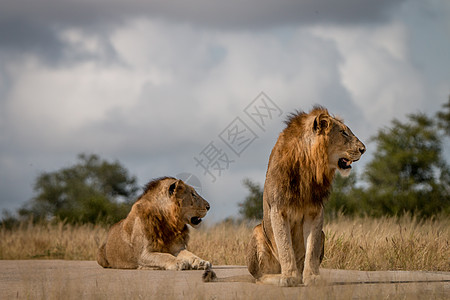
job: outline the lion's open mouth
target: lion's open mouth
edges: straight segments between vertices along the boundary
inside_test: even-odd
[[[341,169],[350,169],[351,167],[351,165],[353,161],[350,160],[345,158],[340,158],[338,162],[338,167]]]
[[[200,224],[202,221],[202,219],[198,217],[192,217],[190,221],[191,221],[191,224],[196,225]]]

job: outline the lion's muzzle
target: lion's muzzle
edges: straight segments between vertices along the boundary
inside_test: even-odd
[[[338,162],[338,167],[341,169],[348,169],[352,168],[351,165],[353,161],[350,160],[345,158],[340,158]]]
[[[198,217],[194,216],[196,217],[192,217],[190,221],[192,223],[190,224],[196,225],[200,224],[202,221],[202,219]]]

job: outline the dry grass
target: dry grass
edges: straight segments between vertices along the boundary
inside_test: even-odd
[[[342,218],[325,226],[326,240],[325,258],[322,264],[324,268],[348,269],[372,271],[377,270],[416,270],[439,271],[450,271],[450,219],[420,221],[406,216],[399,219],[395,218],[383,218],[379,219],[359,218],[354,220]]]
[[[0,259],[56,259],[79,260],[95,260],[97,249],[100,241],[105,239],[107,231],[104,227],[86,224],[76,226],[65,224],[62,221],[57,224],[35,225],[31,222],[21,224],[18,228],[12,230],[0,229]]]
[[[326,235],[325,257],[321,267],[327,268],[365,270],[411,270],[450,271],[450,219],[420,221],[406,216],[402,218],[387,218],[377,219],[363,218],[351,219],[342,217],[327,223],[324,228]],[[100,226],[86,225],[74,226],[61,223],[54,225],[34,225],[30,223],[24,223],[19,228],[12,230],[0,229],[0,259],[50,259],[95,260],[98,245],[105,239],[107,229]],[[237,224],[223,223],[212,226],[205,226],[198,230],[191,230],[189,249],[201,257],[210,261],[215,265],[245,265],[245,249],[251,233],[252,227],[247,224]]]
[[[209,228],[205,228],[200,230],[191,230],[191,235],[188,249],[200,257],[207,259],[214,265],[245,265],[246,246],[247,246],[253,227],[248,224],[244,223],[238,225],[226,222],[228,223],[224,223],[218,224]]]

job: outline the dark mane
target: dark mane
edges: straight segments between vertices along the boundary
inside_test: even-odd
[[[295,119],[307,114],[305,112],[300,110],[297,110],[289,114],[284,122],[287,125],[285,126],[289,126]]]
[[[160,181],[162,181],[166,179],[172,179],[176,180],[176,178],[172,177],[164,176],[166,177],[160,177],[152,180],[145,185],[144,189],[143,194],[145,194],[150,191],[154,189],[159,185]]]
[[[303,119],[301,118],[307,115],[308,114],[301,110],[297,110],[292,113],[289,114],[284,122],[287,126],[288,127],[296,121],[299,120]],[[311,113],[318,111],[324,112],[328,114],[328,112],[326,108],[320,105],[314,105],[311,111]]]

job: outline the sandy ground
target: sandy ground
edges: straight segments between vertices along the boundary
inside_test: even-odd
[[[371,272],[322,269],[321,274],[327,282],[327,285],[316,287],[301,287],[283,288],[244,282],[225,282],[203,283],[201,279],[202,271],[121,270],[103,269],[93,261],[35,260],[0,260],[0,299],[450,299],[450,272],[434,272],[382,271]],[[245,266],[214,266],[214,270],[219,278],[249,274]]]

